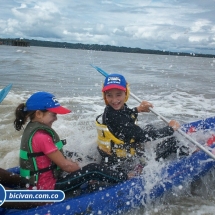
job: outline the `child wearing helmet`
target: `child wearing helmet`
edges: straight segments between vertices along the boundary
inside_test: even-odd
[[[102,158],[100,161],[108,166],[115,165],[121,168],[123,165],[129,172],[133,167],[130,162],[137,156],[140,157],[144,156],[144,143],[150,141],[173,135],[174,131],[178,129],[180,126],[178,122],[174,120],[170,121],[168,126],[160,129],[155,129],[151,124],[142,129],[136,123],[139,112],[149,112],[153,106],[150,102],[144,101],[137,107],[131,109],[125,104],[129,97],[129,89],[128,84],[123,76],[119,74],[110,74],[105,79],[102,90],[103,96],[106,106],[103,114],[98,116],[96,121],[98,136],[98,150]],[[176,145],[176,141],[173,137],[168,140],[158,145],[156,151],[156,160],[167,157],[172,152],[176,153],[177,149]],[[163,150],[165,148],[169,149],[160,152],[159,149]],[[102,117],[101,122],[98,121],[101,115]]]

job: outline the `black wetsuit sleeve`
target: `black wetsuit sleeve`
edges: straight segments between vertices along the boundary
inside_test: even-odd
[[[122,110],[117,111],[112,109],[111,107],[107,106],[104,113],[103,118],[103,120],[108,127],[109,129],[116,137],[125,141],[130,141],[132,138],[136,141],[142,143],[149,141],[155,140],[160,138],[172,135],[174,131],[172,127],[167,126],[163,128],[159,129],[144,130],[134,123],[136,119],[137,115],[137,109],[135,108],[132,109],[126,108]]]
[[[136,136],[136,140],[138,140],[138,142],[142,142],[143,144],[143,142],[155,140],[161,138],[168,136],[173,135],[174,131],[172,127],[168,126],[164,127],[160,129],[155,129],[149,130],[141,129],[140,127],[140,132],[138,133],[137,131]]]

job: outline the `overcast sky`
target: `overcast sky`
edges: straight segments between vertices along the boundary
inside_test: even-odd
[[[215,0],[102,0],[52,0],[48,1],[44,0],[0,0],[1,5],[0,10],[0,37],[5,38],[22,38],[54,41],[76,43],[109,45],[131,47],[136,47],[144,49],[150,49],[194,53],[202,53],[215,54]]]

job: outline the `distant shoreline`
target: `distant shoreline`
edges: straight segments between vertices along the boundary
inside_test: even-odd
[[[84,50],[103,51],[119,52],[130,53],[149,54],[166,55],[181,56],[198,57],[215,58],[215,55],[209,54],[190,53],[182,52],[174,52],[157,50],[145,49],[137,48],[123,47],[107,45],[89,44],[76,43],[58,42],[46,41],[23,39],[24,40],[16,39],[10,39],[12,38],[4,39],[0,38],[0,44],[4,45],[8,45],[6,43],[7,40],[7,43],[11,41],[20,41],[27,42],[31,46],[50,47],[59,48],[80,49]]]

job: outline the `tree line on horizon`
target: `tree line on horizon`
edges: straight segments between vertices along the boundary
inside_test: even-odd
[[[192,53],[180,52],[174,52],[157,50],[147,49],[135,48],[118,46],[106,45],[92,44],[72,43],[63,42],[43,41],[38,40],[30,39],[32,40],[26,39],[10,39],[12,38],[5,39],[1,39],[0,37],[0,45],[7,45],[18,44],[13,42],[16,41],[22,41],[29,44],[29,46],[51,47],[57,48],[61,48],[78,49],[85,50],[106,51],[116,52],[135,53],[147,54],[168,55],[185,56],[200,57],[215,58],[215,55],[209,54]]]

